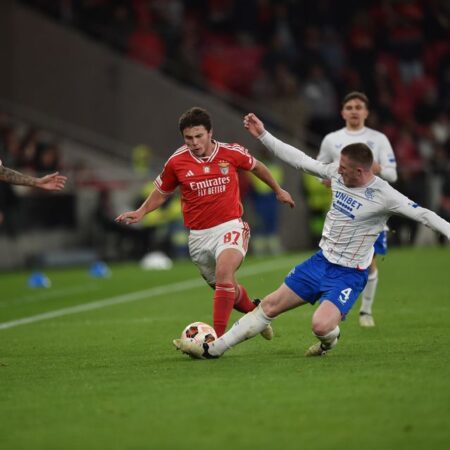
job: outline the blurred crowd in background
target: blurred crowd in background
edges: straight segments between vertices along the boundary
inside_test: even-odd
[[[27,230],[40,227],[44,229],[62,227],[73,228],[75,224],[74,196],[63,192],[57,195],[37,189],[13,186],[6,183],[0,183],[0,231],[12,236]],[[51,134],[33,127],[20,124],[5,113],[0,113],[0,159],[3,165],[9,168],[18,170],[27,174],[39,177],[51,173],[64,170],[59,142]]]
[[[450,126],[450,3],[444,0],[318,1],[259,0],[21,0],[68,26],[73,27],[125,54],[132,59],[194,88],[208,91],[244,105],[262,104],[277,114],[285,132],[303,141],[314,157],[324,135],[344,125],[340,115],[340,101],[350,90],[364,91],[371,101],[368,125],[386,134],[391,142],[397,158],[399,177],[396,187],[406,195],[450,219]],[[18,142],[11,128],[3,124],[0,136],[0,157],[7,166],[46,172],[61,169],[58,145],[51,141],[42,146],[37,131],[30,128]],[[2,192],[0,202],[8,202]]]

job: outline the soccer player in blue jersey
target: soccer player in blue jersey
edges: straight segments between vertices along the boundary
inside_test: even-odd
[[[332,203],[326,217],[318,252],[310,258],[292,269],[278,289],[265,297],[257,308],[240,319],[228,332],[212,343],[200,345],[194,342],[178,339],[173,344],[183,352],[197,358],[216,358],[235,345],[258,334],[276,317],[284,312],[302,305],[320,303],[312,318],[312,331],[319,341],[307,350],[306,356],[322,356],[337,345],[340,334],[340,323],[350,310],[367,283],[368,271],[374,252],[373,245],[391,215],[398,214],[420,222],[441,233],[450,241],[450,224],[433,212],[416,204],[373,173],[373,156],[369,147],[363,143],[350,144],[343,148],[338,163],[325,164],[309,157],[302,151],[280,141],[265,130],[262,122],[253,114],[247,114],[244,123],[249,132],[260,140],[274,155],[295,168],[331,181]]]

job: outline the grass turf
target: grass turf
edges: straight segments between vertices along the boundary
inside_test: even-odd
[[[375,309],[375,329],[361,329],[357,323],[357,306],[342,326],[342,339],[335,350],[324,358],[304,358],[303,353],[314,340],[309,329],[313,308],[306,306],[287,313],[274,322],[275,341],[267,342],[258,337],[237,347],[217,361],[194,361],[176,352],[170,344],[187,323],[200,320],[211,323],[211,292],[200,280],[187,289],[176,286],[181,280],[200,279],[191,262],[180,263],[170,272],[145,272],[133,265],[114,266],[111,279],[90,279],[86,269],[47,272],[53,283],[52,289],[34,291],[26,287],[26,273],[1,274],[0,323],[124,295],[167,284],[173,291],[166,294],[151,292],[134,301],[120,296],[118,304],[0,330],[0,448],[5,449],[200,449],[366,449],[447,449],[450,445],[450,314],[448,270],[449,248],[392,250],[388,258],[379,261],[380,281]],[[242,282],[254,296],[261,296],[276,288],[292,265],[308,256],[303,254],[268,260],[248,259],[240,272]]]

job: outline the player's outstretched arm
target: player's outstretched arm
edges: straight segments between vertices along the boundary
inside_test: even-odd
[[[322,178],[331,178],[337,171],[337,164],[324,164],[315,160],[307,155],[301,150],[283,142],[265,130],[264,125],[260,119],[254,113],[248,113],[244,119],[244,126],[253,136],[260,140],[267,149],[278,158],[294,168],[299,169],[311,174],[316,175]]]
[[[390,186],[386,193],[386,200],[388,203],[390,212],[394,214],[401,215],[421,223],[437,232],[443,234],[450,241],[450,223],[432,211],[422,207],[417,204]]]
[[[67,177],[61,175],[57,172],[38,178],[23,174],[19,172],[0,165],[0,180],[11,184],[28,186],[42,188],[40,189],[56,191],[63,189],[67,180]]]
[[[162,193],[155,188],[148,197],[138,209],[134,211],[128,211],[121,214],[115,218],[115,221],[120,223],[123,222],[127,224],[133,224],[139,222],[147,214],[155,210],[161,206],[165,202],[169,196]]]

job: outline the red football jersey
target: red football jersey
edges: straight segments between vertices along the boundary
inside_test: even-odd
[[[243,212],[240,200],[239,185],[237,169],[252,170],[257,161],[249,154],[248,150],[238,144],[228,144],[215,141],[213,152],[208,158],[197,158],[186,145],[178,149],[167,161],[161,173],[154,182],[156,187],[162,194],[170,194],[180,185],[184,225],[190,229],[198,230],[210,228],[233,219],[240,218]]]

